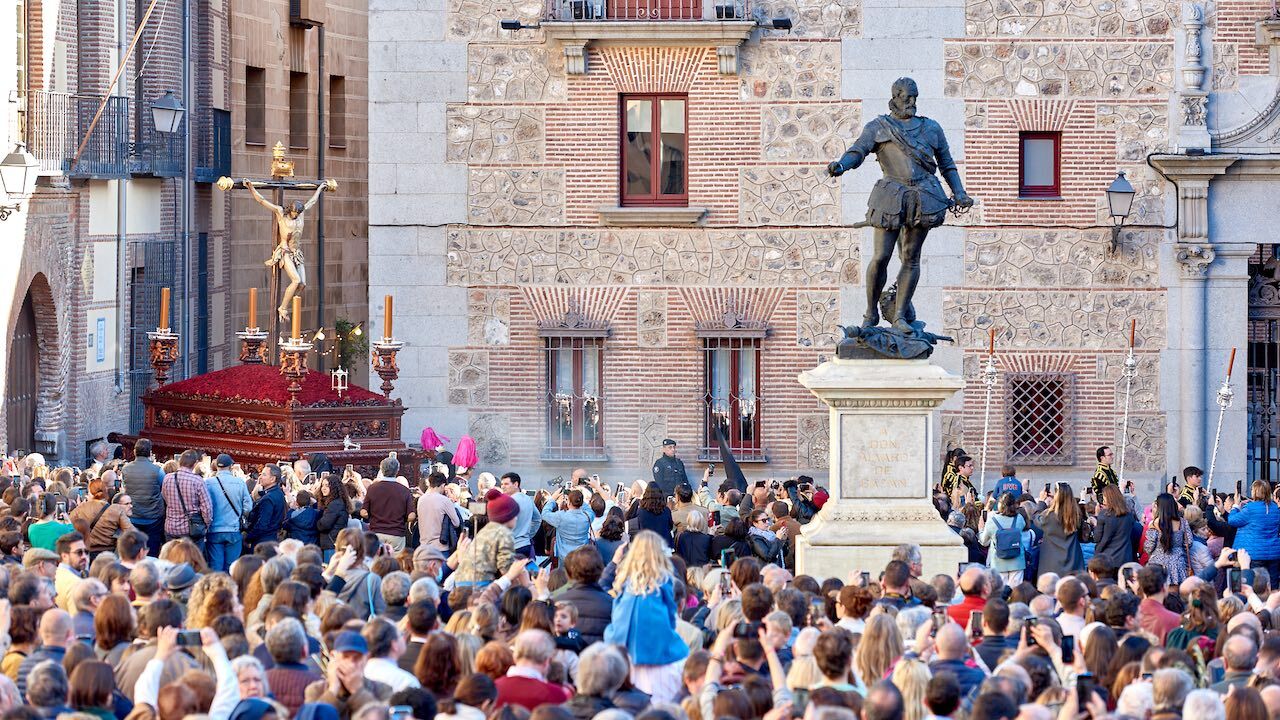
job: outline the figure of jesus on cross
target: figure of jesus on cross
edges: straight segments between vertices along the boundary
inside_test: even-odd
[[[269,201],[258,192],[254,181],[246,180],[242,184],[259,204],[272,211],[275,216],[275,247],[272,255],[264,264],[269,267],[276,267],[289,277],[290,282],[280,299],[278,314],[280,321],[288,321],[292,298],[306,285],[304,257],[299,243],[304,227],[303,214],[317,202],[322,192],[336,188],[336,182],[329,180],[319,186],[307,201],[295,201],[286,208]]]
[[[292,300],[306,287],[306,271],[302,247],[305,214],[317,203],[324,191],[336,191],[337,183],[334,179],[302,180],[293,178],[294,163],[286,158],[283,143],[277,143],[272,152],[271,178],[262,180],[247,178],[238,180],[228,177],[221,177],[216,184],[223,192],[243,187],[248,190],[256,202],[271,211],[274,216],[272,253],[264,264],[271,269],[271,286],[272,302],[278,302],[277,314],[280,321],[287,322],[291,317]],[[285,191],[313,191],[306,201],[285,202]],[[283,293],[279,291],[279,273],[283,273],[290,281]],[[274,202],[266,198],[259,191],[260,187],[274,190]],[[271,347],[274,347],[278,333],[273,329],[271,333]]]

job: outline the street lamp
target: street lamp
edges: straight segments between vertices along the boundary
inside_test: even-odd
[[[19,209],[22,202],[29,200],[34,193],[39,165],[34,156],[26,150],[25,145],[19,141],[13,151],[0,162],[0,184],[8,198],[15,201],[13,205],[0,205],[0,221],[7,220],[11,214]]]
[[[1120,233],[1131,212],[1135,191],[1132,185],[1126,178],[1124,171],[1118,171],[1117,177],[1109,186],[1106,192],[1109,211],[1113,224],[1110,252],[1114,255],[1118,250]]]
[[[151,104],[154,126],[157,131],[164,134],[172,134],[177,132],[181,124],[185,111],[184,107],[172,91],[167,91],[163,97]]]

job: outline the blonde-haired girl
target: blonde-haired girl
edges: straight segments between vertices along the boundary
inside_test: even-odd
[[[631,680],[637,688],[651,695],[654,703],[673,702],[681,688],[683,665],[689,650],[675,629],[677,613],[674,592],[673,570],[666,543],[653,531],[642,531],[632,538],[618,567],[613,592],[616,598],[612,609],[612,618],[604,633],[604,642],[625,646],[632,663]]]

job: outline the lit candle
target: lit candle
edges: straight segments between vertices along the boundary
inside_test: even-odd
[[[993,355],[994,353],[995,328],[993,326],[989,332],[989,355]]]
[[[389,339],[393,337],[393,296],[389,294],[385,296],[384,319],[384,337]]]
[[[1136,327],[1136,317],[1131,320],[1131,327],[1129,347],[1132,349],[1135,345]]]
[[[292,339],[297,340],[301,338],[301,298],[296,295],[293,299],[292,326]]]
[[[1229,361],[1227,376],[1228,380],[1231,376],[1235,357],[1237,348],[1233,347],[1231,353]]]
[[[258,289],[255,287],[250,287],[249,292],[248,327],[254,328],[258,328],[257,319],[257,297]]]
[[[170,287],[163,287],[161,291],[160,314],[158,330],[165,331],[169,330],[169,318],[171,295]]]

